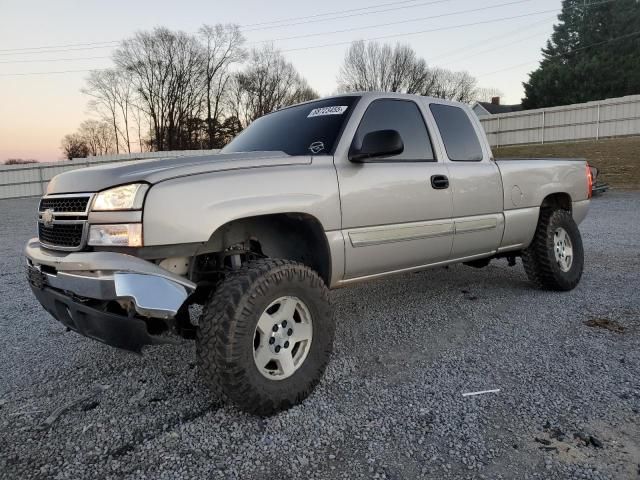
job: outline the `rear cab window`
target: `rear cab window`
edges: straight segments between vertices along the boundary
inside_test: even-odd
[[[461,161],[474,162],[483,160],[483,151],[479,140],[475,130],[466,112],[461,108],[449,105],[431,103],[430,109],[434,117],[446,150],[448,158],[453,161]]]

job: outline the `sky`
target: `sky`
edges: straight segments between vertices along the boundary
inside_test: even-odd
[[[522,83],[537,66],[541,58],[540,50],[550,35],[561,6],[561,0],[371,0],[307,2],[287,0],[221,2],[212,0],[111,0],[107,2],[95,0],[0,0],[0,163],[8,158],[32,158],[42,161],[61,160],[60,142],[63,136],[76,130],[81,121],[94,115],[87,109],[88,99],[81,91],[89,70],[110,67],[113,48],[85,44],[122,40],[139,31],[161,26],[193,33],[203,24],[234,23],[240,25],[249,47],[260,47],[267,41],[272,42],[322,96],[334,93],[339,69],[350,42],[385,37],[377,41],[409,44],[432,66],[467,71],[477,78],[480,86],[496,88],[503,93],[501,103],[519,103],[523,95]]]

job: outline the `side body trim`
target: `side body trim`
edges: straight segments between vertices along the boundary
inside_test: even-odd
[[[496,228],[498,223],[495,217],[486,218],[467,220],[455,220],[455,233],[458,234],[474,232],[488,230]]]
[[[453,223],[449,221],[437,221],[435,222],[418,222],[398,225],[398,224],[376,227],[368,227],[351,230],[348,234],[352,247],[362,247],[374,245],[435,237],[453,234],[454,230]]]
[[[496,228],[498,223],[495,217],[487,218],[464,220],[419,222],[404,224],[398,224],[375,227],[368,227],[351,230],[348,234],[350,242],[353,247],[360,247],[435,237],[460,233],[460,234],[487,230]]]

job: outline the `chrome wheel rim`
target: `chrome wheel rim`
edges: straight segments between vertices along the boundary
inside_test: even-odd
[[[573,260],[573,253],[571,240],[568,234],[564,228],[558,226],[554,233],[554,251],[555,259],[558,265],[563,272],[567,272],[570,270]]]
[[[254,335],[254,363],[262,375],[273,380],[280,380],[290,377],[301,367],[307,356],[311,346],[313,330],[312,325],[312,318],[308,308],[298,297],[290,296],[283,296],[272,302],[264,311],[259,318]]]

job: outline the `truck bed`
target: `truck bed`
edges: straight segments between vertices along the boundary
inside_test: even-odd
[[[504,191],[504,209],[506,210],[540,206],[545,197],[555,192],[566,192],[574,202],[588,199],[588,186],[585,178],[586,160],[571,158],[552,159],[546,158],[515,158],[513,159],[498,159],[496,163],[501,173]]]

